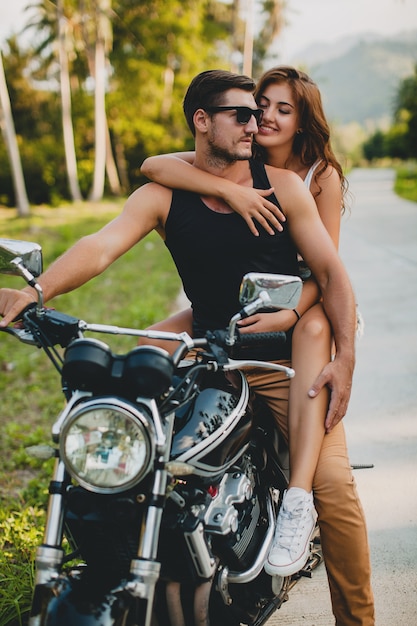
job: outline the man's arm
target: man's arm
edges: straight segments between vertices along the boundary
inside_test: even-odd
[[[336,348],[336,357],[323,370],[311,388],[310,395],[315,396],[327,384],[331,390],[331,399],[325,425],[327,431],[331,430],[345,415],[350,397],[355,358],[356,305],[350,279],[333,243],[320,218],[313,198],[303,185],[301,179],[277,174],[282,179],[278,181],[272,172],[270,178],[276,189],[283,190],[279,197],[287,216],[287,223],[296,246],[311,269],[319,285],[323,299],[323,305],[332,327]]]
[[[74,290],[101,273],[113,262],[154,229],[163,235],[163,229],[171,198],[171,191],[161,186],[151,183],[135,191],[128,199],[121,214],[94,234],[83,237],[58,259],[39,277],[38,281],[43,291],[45,302],[61,294]],[[0,312],[3,316],[0,326],[4,327],[14,320],[27,304],[37,300],[36,291],[29,286],[22,290],[0,289]]]
[[[255,221],[270,234],[275,234],[272,226],[281,232],[282,228],[280,221],[285,221],[285,217],[278,207],[267,199],[274,189],[263,190],[240,185],[222,176],[218,176],[193,166],[196,152],[186,152],[148,157],[141,166],[141,172],[150,179],[170,188],[183,189],[203,195],[215,196],[222,199],[245,220],[253,235],[258,236],[259,232]]]

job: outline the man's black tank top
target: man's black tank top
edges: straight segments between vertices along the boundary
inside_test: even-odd
[[[197,194],[180,190],[174,190],[170,210],[165,227],[166,238],[165,243],[171,254],[183,283],[184,290],[192,305],[195,330],[200,335],[206,330],[224,329],[233,315],[240,310],[239,291],[242,278],[246,272],[262,272],[299,275],[296,250],[288,232],[287,223],[283,222],[283,230],[270,235],[259,225],[259,238],[253,235],[242,217],[235,212],[229,213],[218,213],[208,208]],[[254,188],[267,189],[271,187],[263,163],[252,159],[250,163]],[[273,195],[267,198],[279,206],[277,198]]]

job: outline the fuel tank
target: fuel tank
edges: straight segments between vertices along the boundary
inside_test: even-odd
[[[246,379],[242,372],[226,372],[206,373],[200,392],[176,412],[176,416],[171,458],[192,465],[196,474],[204,477],[213,477],[223,472],[239,458],[249,443],[252,421],[252,413],[249,402],[249,389]]]

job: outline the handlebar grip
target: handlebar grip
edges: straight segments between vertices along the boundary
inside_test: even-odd
[[[287,342],[287,334],[283,331],[278,331],[274,332],[253,333],[243,334],[239,333],[238,345],[243,347],[244,346],[251,346],[269,344],[275,342],[281,344]]]
[[[239,359],[254,359],[268,361],[287,359],[291,359],[292,330],[288,332],[280,331],[272,332],[239,334],[235,345],[231,348],[229,353],[232,358]]]

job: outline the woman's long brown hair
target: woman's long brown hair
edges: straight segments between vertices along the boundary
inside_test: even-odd
[[[301,132],[295,135],[292,148],[294,154],[298,156],[304,165],[310,167],[320,159],[320,163],[314,173],[314,179],[320,189],[315,195],[319,195],[321,191],[318,178],[326,169],[330,165],[335,168],[339,175],[341,181],[342,195],[342,213],[345,208],[345,197],[348,187],[348,183],[343,173],[342,167],[334,154],[330,140],[330,129],[323,108],[320,91],[315,82],[304,72],[289,66],[282,65],[272,68],[264,73],[259,80],[254,94],[257,102],[267,87],[271,84],[288,84],[292,92],[296,104]],[[265,157],[265,152],[260,149],[260,156]]]

